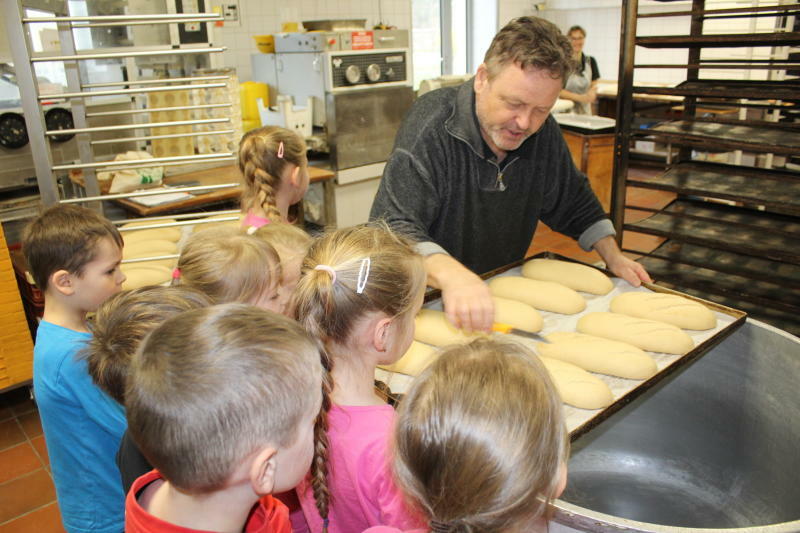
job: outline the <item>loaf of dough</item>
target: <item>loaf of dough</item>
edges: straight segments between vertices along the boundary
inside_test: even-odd
[[[541,360],[551,377],[563,402],[576,407],[586,409],[598,409],[610,405],[613,401],[613,395],[607,384],[597,377],[574,365],[563,361],[539,356]]]
[[[128,290],[150,285],[161,285],[171,281],[172,269],[160,265],[142,266],[130,266],[123,264],[120,268],[126,276],[126,280],[122,286],[122,290]]]
[[[519,301],[494,296],[493,300],[495,308],[495,313],[494,322],[507,324],[519,329],[532,332],[539,332],[543,326],[543,319],[540,313],[534,308],[529,305]]]
[[[420,373],[434,360],[437,350],[435,347],[416,341],[412,341],[411,345],[404,355],[397,361],[390,365],[379,365],[380,368],[392,372],[396,372],[412,376],[416,376]]]
[[[443,346],[451,344],[462,343],[468,342],[482,335],[479,333],[468,333],[463,330],[457,328],[448,321],[444,312],[430,309],[422,309],[417,316],[415,320],[415,330],[414,339],[423,343],[436,346]]]
[[[489,281],[489,287],[492,294],[499,297],[520,301],[540,310],[550,311],[565,314],[575,314],[584,310],[586,306],[585,300],[574,290],[555,282],[535,280],[520,276],[500,276]]]
[[[673,325],[662,322],[638,318],[616,313],[606,312],[597,312],[587,314],[578,320],[577,328],[579,332],[628,343],[648,351],[683,355],[695,347],[692,338],[679,328]]]
[[[133,242],[124,246],[122,253],[123,259],[158,256],[178,254],[178,249],[176,243],[168,240],[152,240],[146,241]]]
[[[604,273],[597,269],[589,266],[567,261],[548,259],[534,259],[525,263],[522,268],[522,273],[525,277],[538,280],[556,282],[575,290],[598,295],[608,294],[613,288],[613,283]]]
[[[555,332],[546,336],[550,343],[538,343],[535,350],[542,356],[552,358],[571,363],[585,370],[630,379],[642,380],[652,377],[657,371],[656,362],[652,357],[640,349],[627,343],[574,332]]]
[[[173,242],[178,242],[181,237],[181,230],[176,227],[167,227],[161,228],[139,230],[122,232],[122,237],[126,246],[138,242],[154,240],[167,240]]]
[[[636,317],[665,322],[684,329],[697,330],[706,330],[714,328],[717,322],[715,315],[710,309],[698,302],[677,295],[652,292],[627,292],[615,297],[611,302],[610,311]]]

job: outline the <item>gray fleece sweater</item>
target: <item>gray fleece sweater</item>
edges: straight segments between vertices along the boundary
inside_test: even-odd
[[[557,122],[550,116],[540,130],[529,138],[516,150],[508,153],[500,165],[481,135],[475,111],[473,84],[471,80],[460,86],[436,90],[420,97],[409,111],[399,131],[371,210],[370,219],[383,218],[396,230],[420,242],[419,249],[424,254],[445,252],[453,256],[474,272],[481,274],[525,257],[539,219],[555,230],[577,240],[588,251],[596,241],[615,232],[584,175],[575,167]]]

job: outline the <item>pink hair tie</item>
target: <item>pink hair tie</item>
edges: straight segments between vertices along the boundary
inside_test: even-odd
[[[180,269],[176,267],[176,268],[173,269],[172,274],[172,279],[175,280],[179,279],[181,275],[181,273]]]
[[[284,155],[284,142],[282,141],[280,141],[277,152],[277,157],[282,159]]]
[[[330,274],[331,278],[331,282],[333,285],[336,281],[337,277],[336,271],[330,266],[322,264],[318,264],[313,269],[316,270],[324,271]]]

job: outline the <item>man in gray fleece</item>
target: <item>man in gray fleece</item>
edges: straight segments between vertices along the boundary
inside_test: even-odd
[[[525,255],[539,221],[577,240],[585,250],[596,249],[612,272],[636,286],[651,279],[640,265],[623,256],[614,238],[615,231],[584,176],[575,168],[559,127],[549,113],[572,69],[571,45],[554,24],[535,17],[521,17],[508,23],[495,37],[474,78],[461,86],[436,90],[419,98],[407,115],[398,135],[369,216],[384,219],[393,227],[419,241],[419,250],[425,256],[429,284],[442,289],[445,311],[454,325],[474,330],[489,330],[495,310],[487,287],[477,275],[518,260]]]

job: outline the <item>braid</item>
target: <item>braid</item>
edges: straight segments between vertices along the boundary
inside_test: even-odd
[[[315,422],[314,434],[315,444],[314,455],[311,467],[311,484],[317,509],[324,523],[322,533],[328,533],[328,519],[331,496],[327,483],[328,471],[328,461],[329,441],[327,433],[328,429],[328,413],[331,407],[331,379],[332,360],[324,353],[321,363],[326,372],[322,382],[322,403],[320,412]]]
[[[281,221],[281,215],[277,208],[275,197],[275,178],[259,167],[253,165],[253,171],[254,183],[258,188],[259,191],[257,197],[262,208],[271,220],[276,221]]]

